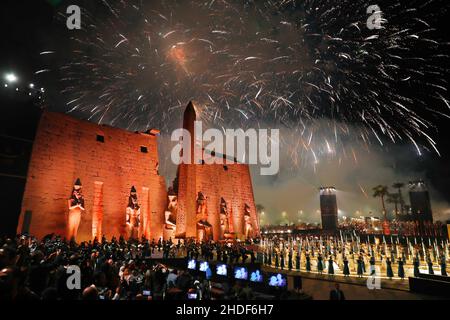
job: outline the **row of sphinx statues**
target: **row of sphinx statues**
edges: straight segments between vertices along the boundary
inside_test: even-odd
[[[85,210],[84,199],[82,192],[82,185],[80,179],[77,179],[74,185],[70,199],[68,201],[67,235],[68,239],[76,239],[81,220],[81,216]],[[196,202],[196,233],[198,241],[207,241],[213,239],[213,227],[208,221],[207,197],[202,192],[198,192]],[[130,191],[125,217],[126,225],[126,231],[128,238],[138,239],[141,220],[141,212],[136,189],[133,185]],[[174,239],[177,235],[177,218],[178,202],[177,195],[171,187],[168,191],[168,203],[165,211],[164,238],[168,239],[170,238]],[[236,235],[234,231],[232,214],[228,209],[225,199],[221,198],[219,214],[220,231],[219,240],[235,239]],[[245,203],[243,216],[244,236],[246,239],[254,237],[254,230],[251,218],[250,207]]]

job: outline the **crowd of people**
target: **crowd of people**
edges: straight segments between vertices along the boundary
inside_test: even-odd
[[[377,219],[375,223],[371,220],[359,219],[347,219],[339,223],[339,229],[344,232],[355,232],[362,235],[383,235],[383,224],[387,224],[387,227],[390,233],[402,236],[444,237],[444,233],[443,231],[444,227],[443,223],[439,221],[434,222],[424,222],[421,224],[417,221],[403,221],[395,219],[391,221],[386,221],[382,222]]]
[[[192,299],[252,299],[254,295],[251,288],[245,282],[229,281],[214,283],[208,279],[183,267],[172,267],[165,263],[172,258],[189,258],[220,261],[226,263],[254,263],[256,258],[250,243],[221,244],[212,242],[205,243],[187,242],[158,241],[113,239],[109,242],[105,239],[79,243],[65,241],[58,236],[50,235],[40,240],[27,236],[0,239],[0,300],[24,301],[43,300],[149,300]],[[75,279],[77,267],[80,272],[79,283]],[[155,259],[150,257],[160,257]]]
[[[324,274],[362,277],[371,275],[402,278],[422,272],[433,274],[447,275],[447,263],[449,256],[448,243],[408,243],[404,246],[394,241],[389,244],[382,241],[362,242],[355,237],[350,239],[308,237],[286,240],[275,238],[262,240],[261,243],[247,242],[210,242],[150,240],[102,239],[78,243],[67,241],[55,235],[49,235],[40,240],[30,236],[24,235],[13,238],[0,238],[0,300],[21,301],[46,300],[154,300],[215,299],[234,300],[259,298],[258,294],[247,281],[240,281],[233,274],[220,281],[210,278],[207,273],[189,270],[187,262],[191,259],[233,266],[260,262],[278,269]],[[287,289],[277,292],[277,298],[288,300],[290,293]]]

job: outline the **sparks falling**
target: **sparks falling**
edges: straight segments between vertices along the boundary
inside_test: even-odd
[[[94,12],[83,10],[83,30],[70,39],[72,50],[62,65],[41,69],[47,72],[59,72],[64,88],[61,93],[66,99],[68,112],[79,112],[94,121],[140,131],[152,126],[170,131],[173,113],[178,115],[189,99],[195,101],[202,120],[220,127],[254,127],[260,124],[283,125],[293,129],[298,140],[291,148],[293,164],[298,165],[300,159],[309,158],[315,165],[320,155],[343,157],[357,161],[352,143],[365,145],[408,142],[421,154],[425,150],[439,151],[434,140],[433,117],[448,117],[449,111],[447,84],[448,43],[442,43],[436,36],[431,7],[447,6],[443,0],[377,1],[383,16],[382,29],[370,30],[367,26],[367,2],[362,0],[244,1],[230,0],[192,1],[104,1]],[[51,56],[54,51],[42,52],[43,57]]]

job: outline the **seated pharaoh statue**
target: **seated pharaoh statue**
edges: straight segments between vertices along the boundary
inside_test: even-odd
[[[234,234],[230,232],[230,219],[227,204],[224,198],[221,198],[220,209],[220,215],[219,213],[220,221],[220,240],[234,239]]]
[[[250,207],[246,204],[245,203],[244,214],[244,234],[246,239],[252,238],[253,234],[253,226],[251,222],[251,220]]]
[[[177,196],[172,187],[170,187],[168,191],[168,201],[167,208],[165,211],[165,223],[164,238],[167,239],[171,238],[175,238],[176,227],[177,205],[178,203]]]

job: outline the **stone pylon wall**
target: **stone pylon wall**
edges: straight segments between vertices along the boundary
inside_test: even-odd
[[[259,234],[259,226],[254,199],[251,176],[248,165],[242,164],[217,164],[187,165],[183,164],[180,168],[179,183],[177,225],[177,232],[182,225],[183,230],[196,230],[195,207],[193,214],[188,213],[186,209],[192,207],[192,194],[196,197],[198,192],[202,192],[207,199],[208,222],[213,226],[213,237],[215,241],[219,240],[220,228],[220,217],[219,219],[221,197],[226,201],[228,210],[232,218],[232,229],[236,234],[238,238],[243,239],[244,235],[244,212],[246,203],[250,208],[251,219],[255,234]],[[192,181],[187,177],[195,177],[195,190],[193,190]],[[195,236],[195,231],[190,231],[188,236]]]
[[[19,220],[18,233],[22,230],[23,215],[25,211],[32,211],[30,234],[40,237],[50,233],[66,235],[67,201],[70,196],[74,182],[77,178],[81,179],[86,210],[82,218],[77,240],[91,240],[94,234],[99,235],[104,233],[107,237],[125,235],[125,212],[131,185],[136,187],[142,212],[141,223],[146,223],[141,232],[156,239],[162,236],[165,207],[167,203],[167,195],[165,181],[157,172],[158,156],[157,137],[150,134],[134,133],[106,126],[101,126],[85,121],[78,120],[64,114],[45,111],[42,115],[32,153],[22,206],[22,212]],[[97,141],[99,136],[103,137],[104,142]]]

